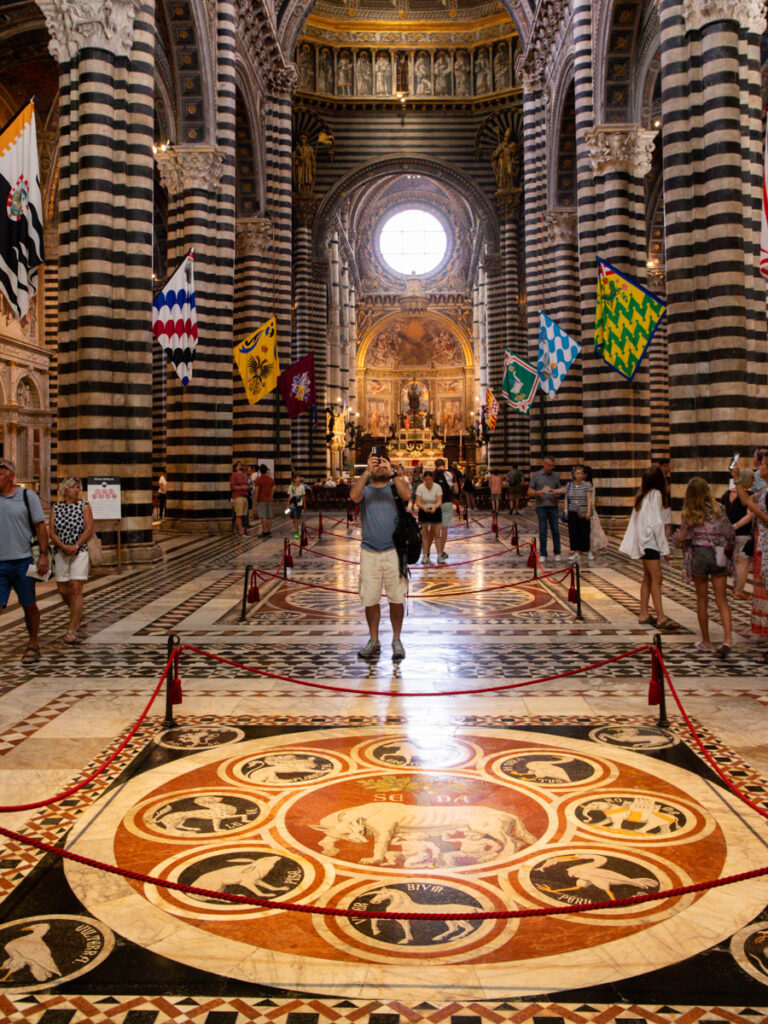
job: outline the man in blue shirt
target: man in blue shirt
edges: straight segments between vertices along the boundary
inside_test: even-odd
[[[369,640],[357,655],[364,660],[372,660],[380,656],[379,627],[381,614],[380,603],[383,586],[388,600],[393,634],[392,653],[393,661],[401,661],[406,655],[400,636],[404,615],[404,603],[407,590],[407,579],[400,574],[398,556],[392,539],[399,513],[391,487],[393,483],[400,498],[406,503],[410,498],[410,486],[406,476],[395,473],[387,456],[374,450],[368,460],[367,468],[353,483],[350,490],[350,500],[360,506],[362,531],[360,561],[359,593],[364,607],[369,633]]]
[[[23,664],[31,664],[40,660],[39,637],[40,613],[36,602],[35,581],[26,574],[32,562],[30,537],[34,531],[42,551],[37,564],[38,575],[45,576],[49,573],[48,536],[45,518],[38,495],[15,484],[15,465],[10,459],[2,457],[0,461],[0,610],[5,609],[11,590],[15,590],[24,612],[26,625],[29,636],[27,647],[21,659]]]

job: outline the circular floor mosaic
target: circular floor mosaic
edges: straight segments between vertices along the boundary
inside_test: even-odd
[[[149,770],[94,805],[79,823],[74,850],[139,872],[216,892],[349,909],[353,916],[341,918],[254,907],[125,880],[67,862],[66,873],[74,892],[92,914],[122,936],[163,956],[222,975],[301,991],[373,998],[385,991],[403,998],[433,997],[449,985],[456,998],[511,997],[616,981],[682,960],[732,935],[754,918],[768,900],[768,882],[761,880],[721,889],[633,906],[547,918],[483,920],[470,915],[487,910],[566,907],[660,891],[745,870],[767,860],[763,827],[722,791],[689,772],[622,747],[531,732],[463,728],[451,733],[412,729],[325,730],[228,744]],[[467,914],[462,920],[394,920],[356,916],[353,911]]]

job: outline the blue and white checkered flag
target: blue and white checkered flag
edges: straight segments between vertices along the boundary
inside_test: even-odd
[[[538,363],[537,367],[542,389],[549,395],[555,395],[580,349],[580,344],[575,341],[546,314],[540,311],[540,325]]]

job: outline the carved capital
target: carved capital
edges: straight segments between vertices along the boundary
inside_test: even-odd
[[[584,135],[588,150],[592,169],[596,175],[603,175],[613,172],[623,171],[639,178],[645,177],[650,171],[657,130],[649,130],[636,125],[602,125],[586,130]]]
[[[545,73],[540,61],[537,53],[533,53],[520,62],[518,69],[518,79],[521,83],[524,96],[530,95],[543,89],[545,78]]]
[[[238,218],[236,225],[236,254],[238,258],[243,258],[255,256],[264,257],[268,255],[272,240],[272,223],[268,218],[256,217],[249,218]]]
[[[522,192],[522,188],[508,188],[496,190],[495,197],[502,221],[506,222],[516,220],[519,211]]]
[[[683,0],[683,12],[687,31],[700,30],[704,25],[718,21],[732,21],[752,32],[762,35],[766,27],[765,4],[760,0]]]
[[[297,67],[294,63],[284,65],[275,65],[267,70],[266,74],[266,78],[269,89],[271,93],[287,95],[292,98],[296,90],[299,78]]]
[[[577,244],[577,216],[575,208],[558,208],[547,210],[545,217],[549,241],[554,244]]]
[[[43,13],[50,38],[49,50],[59,64],[74,59],[83,48],[96,48],[106,50],[119,57],[129,57],[132,49],[135,17],[142,4],[142,0],[38,0],[37,4]]]
[[[166,149],[156,149],[155,156],[163,186],[168,190],[169,196],[175,196],[190,190],[213,192],[217,190],[221,180],[223,167],[223,153],[217,147],[206,144],[172,146]]]

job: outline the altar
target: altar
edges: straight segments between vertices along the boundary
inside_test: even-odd
[[[435,459],[444,457],[443,441],[435,437],[430,427],[413,427],[399,429],[388,441],[387,446],[391,462],[418,460],[425,463],[433,463]]]

